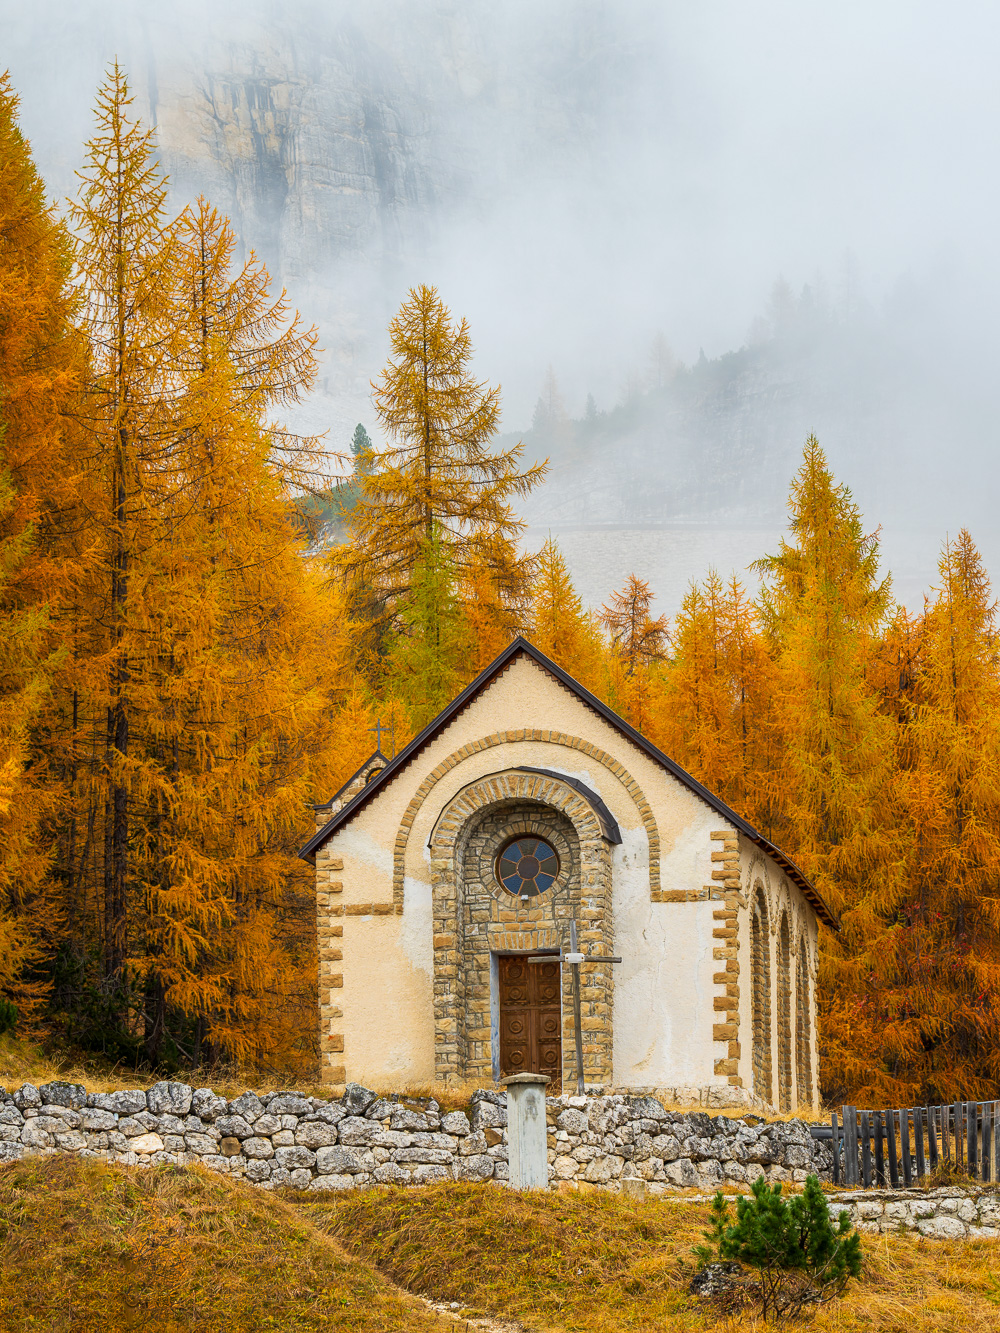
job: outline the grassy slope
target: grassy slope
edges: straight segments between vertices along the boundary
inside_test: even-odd
[[[0,1330],[72,1330],[76,1333],[112,1333],[133,1329],[166,1333],[209,1328],[243,1331],[351,1330],[355,1333],[426,1333],[442,1326],[434,1316],[314,1227],[307,1213],[274,1196],[199,1169],[122,1170],[86,1160],[41,1156],[0,1168]]]
[[[298,1205],[353,1252],[370,1260],[402,1286],[441,1301],[457,1300],[481,1311],[521,1319],[528,1327],[606,1333],[653,1329],[694,1330],[712,1326],[712,1319],[685,1290],[694,1269],[690,1251],[707,1219],[707,1206],[657,1200],[634,1203],[600,1192],[522,1197],[492,1186],[441,1186],[419,1191],[366,1192],[325,1200],[303,1195]],[[865,1271],[844,1300],[817,1313],[808,1328],[839,1333],[995,1333],[1000,1327],[1000,1242],[989,1240],[958,1243],[895,1237],[865,1237]],[[751,1318],[721,1322],[731,1332],[759,1327]]]
[[[707,1218],[707,1206],[679,1201],[630,1201],[598,1192],[522,1197],[499,1187],[457,1185],[330,1196],[289,1194],[279,1197],[198,1169],[128,1170],[72,1158],[41,1157],[0,1168],[0,1330],[163,1330],[349,1330],[355,1333],[428,1333],[446,1323],[399,1291],[397,1285],[438,1300],[521,1321],[531,1329],[607,1333],[660,1329],[746,1333],[759,1326],[751,1319],[718,1319],[685,1291],[694,1267],[689,1252]],[[807,1326],[819,1333],[994,1333],[1000,1326],[1000,1242],[930,1242],[901,1237],[865,1237],[865,1273],[843,1302],[819,1313]]]

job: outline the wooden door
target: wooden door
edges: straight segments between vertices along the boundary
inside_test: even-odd
[[[546,1073],[556,1085],[561,1081],[561,969],[559,961],[530,962],[522,955],[499,955],[500,1043],[500,1060],[502,1076],[526,1072]]]

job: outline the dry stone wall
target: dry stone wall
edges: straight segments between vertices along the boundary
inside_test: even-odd
[[[285,1186],[311,1190],[347,1189],[382,1184],[418,1185],[439,1181],[507,1180],[506,1095],[486,1089],[474,1093],[468,1111],[444,1111],[435,1100],[380,1095],[351,1083],[335,1102],[283,1090],[260,1096],[250,1092],[228,1101],[210,1089],[163,1081],[146,1090],[89,1093],[80,1085],[59,1082],[0,1091],[0,1163],[32,1153],[69,1153],[132,1165],[201,1162],[205,1167],[270,1188]],[[626,1180],[642,1181],[652,1194],[683,1187],[749,1182],[759,1177],[802,1182],[811,1170],[828,1179],[832,1162],[828,1145],[813,1140],[804,1122],[766,1123],[668,1111],[653,1097],[613,1095],[600,1097],[552,1097],[547,1100],[549,1177],[553,1187],[567,1181],[620,1190]]]
[[[996,1188],[945,1186],[924,1191],[893,1191],[889,1190],[838,1192],[829,1199],[831,1214],[845,1208],[859,1230],[875,1233],[911,1231],[929,1238],[954,1240],[993,1238],[1000,1237],[1000,1193]]]

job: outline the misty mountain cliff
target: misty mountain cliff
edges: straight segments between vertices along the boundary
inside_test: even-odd
[[[766,315],[756,320],[742,348],[686,366],[673,359],[661,338],[642,372],[631,376],[619,404],[602,412],[590,397],[585,414],[575,420],[567,413],[551,372],[523,441],[527,460],[549,457],[551,469],[544,485],[526,503],[531,524],[645,526],[691,521],[724,524],[783,524],[789,487],[809,434],[818,436],[840,479],[853,487],[874,524],[889,521],[910,529],[938,522],[935,516],[954,494],[964,491],[966,512],[976,515],[980,502],[968,498],[968,472],[957,466],[948,448],[960,438],[964,446],[990,433],[988,409],[974,389],[975,372],[967,366],[964,387],[941,355],[939,337],[919,323],[898,318],[905,293],[877,309],[859,300],[831,301],[807,285],[797,297],[779,279]],[[951,395],[941,392],[945,380],[954,385]]]

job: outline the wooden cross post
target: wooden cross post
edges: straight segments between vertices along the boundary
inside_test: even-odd
[[[621,963],[623,957],[586,954],[578,951],[577,932],[577,925],[574,919],[570,924],[570,952],[564,953],[560,950],[559,959],[562,964],[568,963],[572,968],[572,976],[577,1082],[577,1096],[584,1096],[583,1044],[580,969],[582,963]],[[528,961],[538,963],[552,960],[552,954],[529,955]]]

